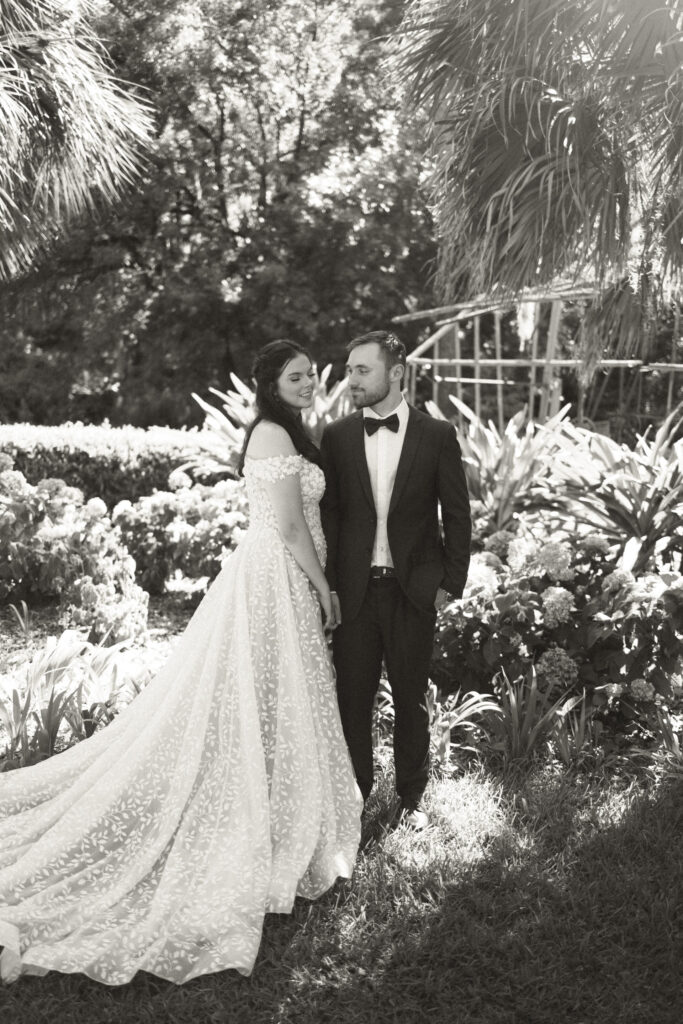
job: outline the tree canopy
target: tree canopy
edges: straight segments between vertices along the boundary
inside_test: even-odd
[[[309,346],[321,364],[334,359],[352,334],[389,324],[394,314],[423,304],[431,298],[430,270],[435,254],[431,216],[418,186],[424,175],[424,147],[418,127],[401,111],[400,98],[383,70],[388,38],[402,20],[402,0],[256,0],[230,5],[220,0],[118,0],[111,4],[102,1],[95,27],[108,47],[118,75],[145,90],[157,112],[158,137],[137,191],[124,207],[74,231],[53,260],[5,293],[1,337],[22,350],[30,391],[40,363],[63,415],[90,415],[90,406],[106,395],[113,415],[135,421],[187,422],[193,416],[190,392],[226,386],[230,369],[248,376],[253,350],[274,337],[290,335]],[[6,416],[23,401],[41,418],[54,415],[37,394],[31,400],[17,389],[5,399]],[[67,388],[57,389],[55,366],[78,367]]]
[[[438,291],[444,301],[485,291],[515,292],[563,277],[596,281],[601,294],[586,322],[594,349],[611,342],[625,353],[648,341],[657,307],[679,289],[683,258],[683,10],[680,0],[453,0],[413,0],[404,23],[396,67],[413,107],[428,114],[435,167],[431,185],[440,240]]]

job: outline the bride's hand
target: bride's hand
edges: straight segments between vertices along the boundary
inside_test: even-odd
[[[325,632],[329,632],[333,630],[337,624],[331,594],[329,589],[319,594],[319,599],[323,614],[323,628]]]

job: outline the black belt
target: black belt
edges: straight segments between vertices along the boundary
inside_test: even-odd
[[[396,577],[396,571],[394,567],[384,566],[371,566],[370,571],[370,579],[383,579]]]

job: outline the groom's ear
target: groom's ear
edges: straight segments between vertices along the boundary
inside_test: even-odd
[[[395,363],[390,369],[390,379],[395,381],[396,380],[400,380],[403,378],[405,367],[400,363]]]

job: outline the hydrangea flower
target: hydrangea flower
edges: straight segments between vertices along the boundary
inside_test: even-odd
[[[60,492],[60,497],[66,502],[78,506],[82,505],[84,500],[84,495],[82,490],[76,487],[65,485]]]
[[[570,580],[575,576],[574,571],[571,567],[572,554],[570,546],[566,542],[558,541],[550,541],[537,550],[537,563],[550,578],[558,580]]]
[[[499,530],[490,535],[484,542],[484,547],[485,551],[490,552],[502,559],[506,558],[510,542],[515,539],[515,534],[506,530]]]
[[[124,499],[117,503],[113,510],[112,519],[115,520],[122,515],[130,515],[135,511],[130,500]]]
[[[617,569],[605,577],[602,583],[602,590],[608,593],[615,593],[620,590],[629,588],[634,584],[635,580],[634,576],[629,570]]]
[[[543,679],[548,689],[570,689],[576,682],[578,678],[578,666],[565,650],[554,644],[541,655],[536,664],[536,670],[539,677]]]
[[[632,696],[637,700],[646,701],[653,699],[656,691],[654,685],[650,682],[642,678],[638,678],[631,681],[629,688]]]
[[[98,497],[93,497],[85,504],[85,512],[87,516],[93,519],[98,519],[107,515],[107,507],[104,501]]]
[[[572,613],[575,609],[573,594],[564,588],[557,586],[547,587],[541,596],[544,608],[544,616],[546,625],[552,628],[569,621]]]
[[[166,531],[170,541],[175,544],[191,539],[194,533],[193,527],[181,520],[176,519],[168,526]]]
[[[666,583],[658,576],[651,574],[636,578],[634,582],[634,588],[633,597],[638,600],[645,601],[658,598],[666,589]]]
[[[471,560],[464,595],[465,599],[477,597],[484,601],[490,600],[499,592],[499,579],[494,569],[483,562],[478,556],[474,555]]]
[[[24,477],[22,473],[16,470],[10,469],[5,469],[0,474],[0,492],[4,492],[10,496],[18,496],[24,494],[27,485]]]
[[[67,490],[67,484],[57,476],[46,476],[44,480],[39,480],[36,485],[36,489],[54,499],[58,495],[62,494],[63,490]]]
[[[605,693],[609,700],[616,700],[621,697],[625,689],[624,684],[616,683],[610,683],[603,687]]]
[[[171,491],[177,491],[183,489],[189,489],[192,485],[192,480],[187,473],[180,469],[175,469],[170,474],[168,478],[168,486]]]
[[[562,541],[547,541],[541,546],[528,539],[518,537],[511,541],[508,547],[507,559],[512,570],[521,575],[546,575],[555,580],[571,580],[575,574],[571,566],[572,554],[569,544]]]
[[[597,533],[591,533],[579,538],[577,542],[579,547],[584,551],[589,554],[596,552],[603,554],[608,554],[610,550],[610,545],[608,539]]]
[[[13,466],[13,459],[9,455],[4,452],[0,452],[0,473],[4,473],[5,471],[12,470]]]
[[[508,563],[513,572],[520,574],[529,569],[535,562],[536,549],[534,544],[525,538],[520,537],[516,537],[508,544],[507,557]]]

